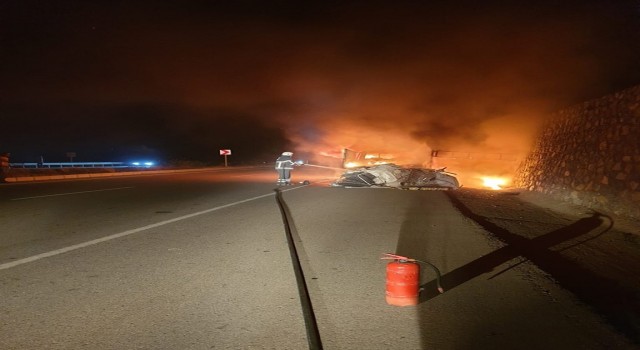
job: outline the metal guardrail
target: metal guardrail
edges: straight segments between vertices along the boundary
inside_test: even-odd
[[[36,181],[61,180],[68,180],[110,177],[140,175],[149,175],[172,174],[192,172],[209,171],[209,169],[205,168],[176,169],[154,170],[144,169],[136,170],[135,166],[132,171],[112,172],[98,172],[92,173],[70,174],[43,175],[11,176],[4,179],[7,183],[14,183]]]
[[[126,168],[131,166],[124,162],[50,162],[40,163],[35,162],[31,163],[9,163],[10,167],[15,168]]]

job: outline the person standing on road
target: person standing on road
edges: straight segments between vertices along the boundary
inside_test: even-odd
[[[291,171],[295,164],[292,160],[293,152],[283,152],[281,156],[277,158],[275,165],[275,169],[277,170],[279,176],[277,183],[280,185],[289,185],[290,183]]]

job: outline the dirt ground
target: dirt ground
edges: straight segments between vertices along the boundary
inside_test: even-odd
[[[640,346],[640,221],[632,219],[594,211],[588,208],[558,201],[545,194],[521,190],[496,191],[468,189],[447,192],[454,204],[466,216],[491,233],[494,238],[518,250],[520,255],[548,273],[551,279],[574,294],[582,301],[610,322],[616,328]]]

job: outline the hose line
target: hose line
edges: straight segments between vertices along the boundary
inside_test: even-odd
[[[436,274],[436,278],[437,290],[441,293],[445,292],[441,284],[441,274],[438,268],[434,265],[433,264],[426,261],[425,261],[414,259],[417,262],[422,263],[429,266],[434,270]]]
[[[282,197],[282,193],[279,189],[275,189],[277,202],[281,212],[285,230],[288,245],[295,274],[305,325],[308,343],[310,350],[323,350],[319,331],[312,304],[307,285],[304,277],[304,273],[302,268],[291,230],[290,221],[290,214],[286,205]]]

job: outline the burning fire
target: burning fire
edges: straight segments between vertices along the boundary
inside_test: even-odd
[[[483,185],[485,187],[486,187],[490,188],[494,190],[499,190],[503,188],[501,187],[507,184],[507,179],[498,177],[482,177]]]
[[[345,165],[346,168],[354,168],[360,166],[360,164],[355,162],[347,162]]]

